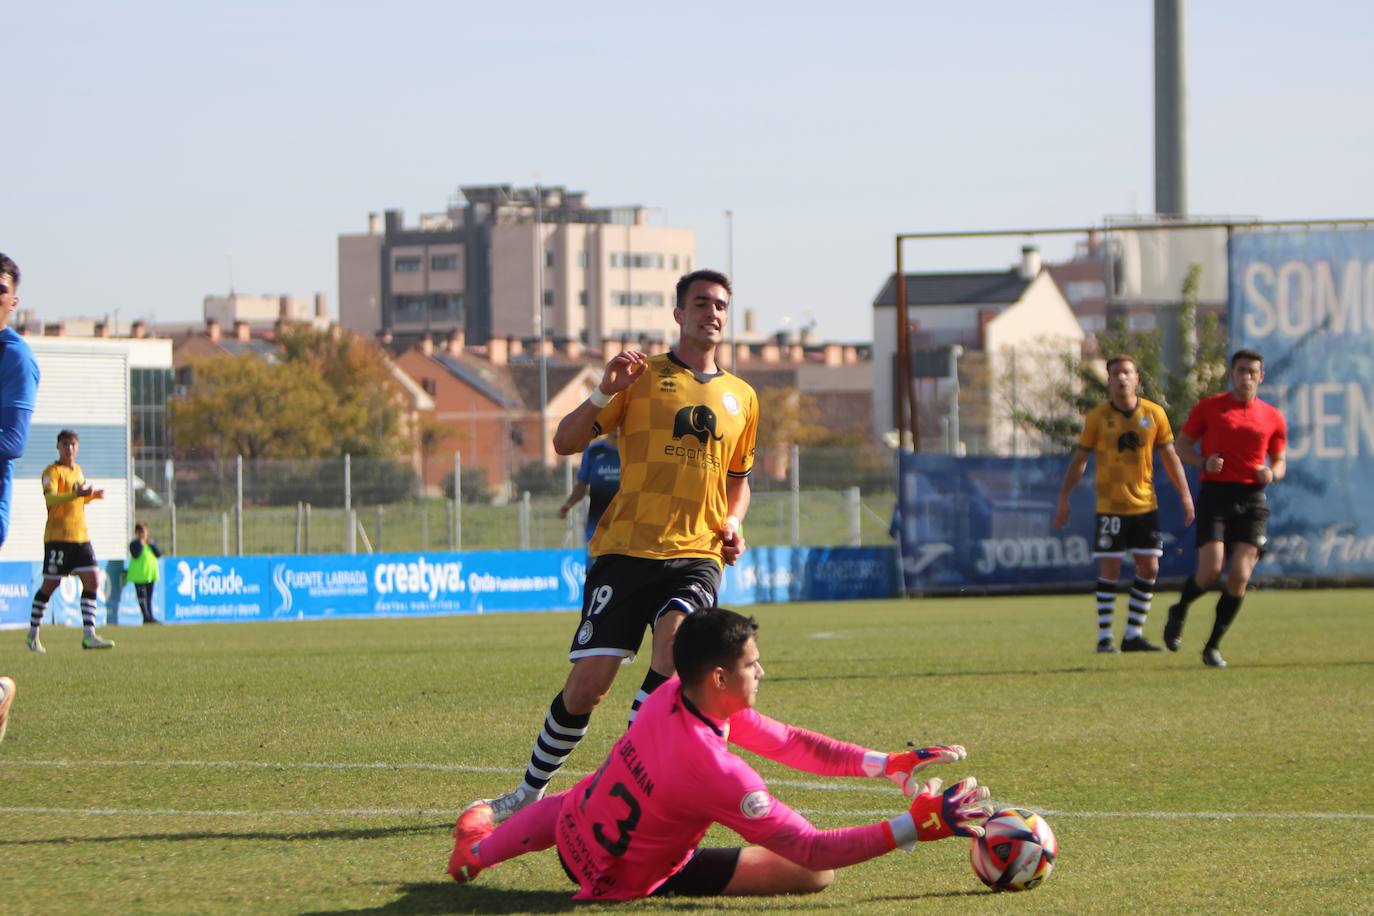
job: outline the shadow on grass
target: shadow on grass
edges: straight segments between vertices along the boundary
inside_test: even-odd
[[[503,914],[526,913],[557,913],[570,911],[578,907],[571,899],[572,891],[528,891],[472,886],[460,886],[451,880],[435,882],[413,883],[395,886],[401,895],[389,903],[378,907],[340,911],[312,911],[302,916],[342,916],[346,914],[436,914],[477,912]]]
[[[863,899],[860,903],[871,903],[912,902],[922,900],[933,900],[947,898],[976,897],[989,897],[992,892],[985,890],[967,890],[963,891],[954,891],[919,893],[909,895],[873,897]]]
[[[570,884],[566,890],[540,891],[485,887],[478,885],[460,886],[450,881],[395,885],[401,896],[385,905],[366,909],[351,909],[344,911],[312,911],[301,916],[341,916],[358,914],[523,913],[559,913],[585,909],[596,904],[575,902],[571,899],[574,889]],[[689,898],[663,897],[637,903],[651,903],[652,909],[674,912],[717,912],[720,908],[720,898]]]
[[[164,842],[182,842],[190,840],[296,841],[343,840],[368,840],[407,834],[428,833],[450,829],[447,822],[437,825],[431,825],[319,830],[294,832],[265,831],[237,832],[213,831],[194,831],[85,837],[77,836],[19,839],[0,839],[0,846],[69,845],[87,843],[120,843],[133,841]]]

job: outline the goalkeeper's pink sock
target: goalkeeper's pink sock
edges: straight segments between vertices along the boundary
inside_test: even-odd
[[[478,843],[478,857],[483,868],[490,867],[511,858],[549,848],[554,845],[556,822],[566,790],[546,797],[524,807],[504,821],[493,833]]]

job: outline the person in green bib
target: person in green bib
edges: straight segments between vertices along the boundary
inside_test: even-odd
[[[163,555],[155,541],[151,540],[147,526],[139,521],[134,528],[134,538],[129,545],[129,558],[126,562],[126,580],[134,585],[143,619],[144,625],[161,623],[155,617],[153,611],[153,593],[159,573],[158,559]]]

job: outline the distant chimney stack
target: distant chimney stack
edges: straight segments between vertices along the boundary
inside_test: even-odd
[[[518,337],[512,336],[507,339],[507,347],[509,357],[515,357],[524,354],[524,340]]]
[[[465,347],[465,333],[460,330],[455,330],[449,333],[446,342],[446,349],[449,354],[455,356],[459,356],[463,354]]]
[[[95,338],[109,338],[111,335],[111,323],[108,321],[96,322],[93,329]]]
[[[433,357],[434,353],[434,344],[432,338],[428,335],[423,335],[419,341],[418,346],[419,350],[424,357]]]
[[[368,213],[368,234],[374,236],[383,234],[383,225],[381,215],[375,212]]]
[[[777,364],[780,360],[780,347],[776,339],[768,341],[762,345],[760,355],[761,361],[767,364]]]
[[[823,363],[828,367],[832,367],[839,366],[844,364],[844,348],[839,343],[826,343],[823,348]]]
[[[324,319],[328,317],[327,301],[325,293],[321,292],[317,292],[314,297],[314,306],[316,318]]]
[[[206,328],[206,333],[211,342],[218,343],[221,341],[221,327],[218,319],[207,319]]]
[[[147,329],[147,325],[145,321],[140,319],[133,322],[130,331],[131,337],[138,339],[144,339],[148,337]]]
[[[1032,280],[1039,275],[1041,268],[1041,257],[1038,247],[1033,245],[1024,245],[1021,250],[1022,258],[1020,272],[1021,279]]]
[[[491,337],[487,343],[489,362],[495,366],[505,366],[508,362],[509,352],[509,347],[507,339],[498,337]]]
[[[563,352],[567,359],[576,361],[581,359],[583,354],[583,349],[581,341],[575,338],[570,338],[564,342]]]
[[[251,326],[245,321],[235,321],[234,326],[234,332],[236,340],[242,343],[248,343],[251,339]]]

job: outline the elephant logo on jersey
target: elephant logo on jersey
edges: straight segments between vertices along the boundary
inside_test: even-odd
[[[705,446],[709,440],[719,441],[724,438],[716,433],[716,415],[708,406],[698,405],[684,407],[678,411],[675,417],[672,438],[678,440],[690,435],[696,438]]]
[[[1141,440],[1139,434],[1134,430],[1129,430],[1118,437],[1117,446],[1119,452],[1131,451],[1138,450],[1141,446]]]

